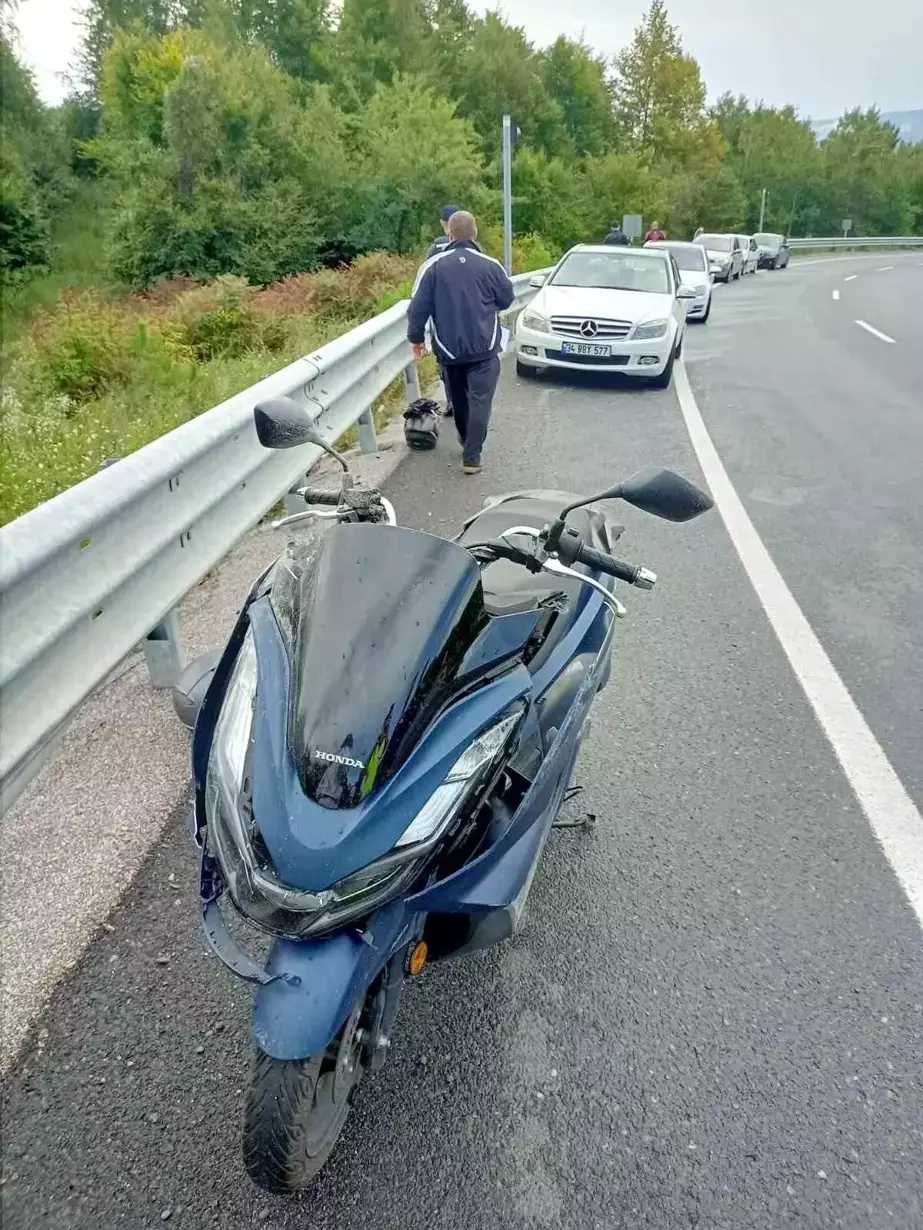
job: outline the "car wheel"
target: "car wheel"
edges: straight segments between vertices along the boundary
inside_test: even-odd
[[[671,385],[674,364],[676,355],[672,352],[663,371],[658,375],[651,378],[650,381],[651,386],[658,389],[667,389]]]
[[[780,267],[780,257],[775,257],[772,262],[771,267],[774,270],[778,270]]]
[[[517,357],[516,362],[516,373],[518,377],[525,379],[535,379],[538,375],[538,369],[529,365],[523,364]]]

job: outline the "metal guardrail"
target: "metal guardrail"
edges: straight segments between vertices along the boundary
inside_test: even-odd
[[[0,529],[0,805],[7,807],[41,766],[77,708],[139,644],[143,643],[154,686],[170,686],[184,664],[175,609],[180,600],[219,562],[280,497],[297,485],[322,454],[316,446],[271,453],[259,446],[253,424],[253,406],[262,399],[285,395],[317,412],[316,429],[329,444],[358,424],[362,451],[376,451],[372,404],[403,371],[408,402],[421,394],[406,332],[407,300],[376,317],[107,468]],[[514,278],[516,312],[535,293],[528,274]]]
[[[793,238],[789,240],[790,249],[833,250],[860,248],[876,248],[880,247],[901,248],[923,247],[923,236],[897,237],[839,237],[821,238]]]

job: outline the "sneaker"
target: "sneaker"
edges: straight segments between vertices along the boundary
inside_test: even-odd
[[[464,474],[472,476],[481,474],[483,466],[479,463],[463,462],[462,469]]]

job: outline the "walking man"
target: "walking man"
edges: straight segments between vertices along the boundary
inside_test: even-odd
[[[408,335],[415,357],[422,357],[427,326],[431,329],[434,352],[439,360],[452,401],[458,435],[463,447],[463,472],[472,476],[482,470],[482,450],[487,435],[493,399],[500,372],[501,327],[498,314],[511,307],[514,297],[513,286],[501,263],[483,253],[477,243],[477,226],[472,214],[458,209],[447,221],[448,243],[421,267],[408,313]]]

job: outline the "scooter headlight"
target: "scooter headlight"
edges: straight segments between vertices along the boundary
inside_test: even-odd
[[[517,712],[505,718],[482,734],[465,750],[452,767],[444,781],[433,794],[396,843],[396,848],[430,840],[447,827],[472,785],[495,760],[505,747],[518,723],[521,715]]]

